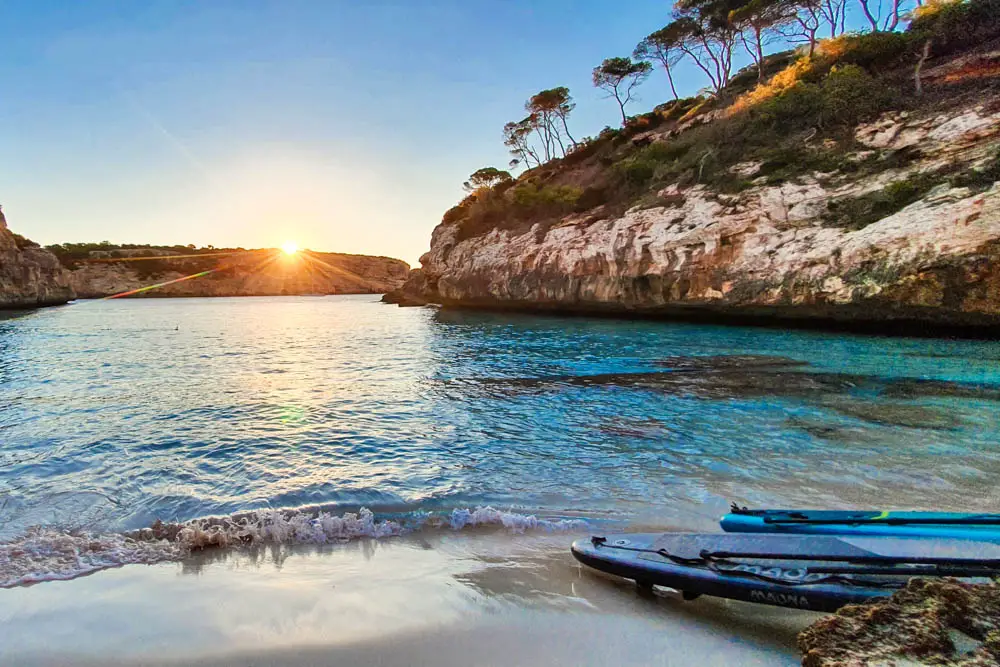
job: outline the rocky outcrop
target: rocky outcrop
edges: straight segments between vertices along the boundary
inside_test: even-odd
[[[68,273],[53,254],[22,238],[15,235],[8,229],[4,215],[0,211],[0,309],[31,308],[63,304],[75,298],[70,282]]]
[[[831,667],[848,665],[856,667],[942,665],[957,667],[983,667],[1000,664],[1000,586],[996,583],[975,585],[953,580],[930,580],[912,579],[906,588],[885,599],[876,600],[866,604],[845,606],[834,615],[819,620],[799,635],[798,642],[803,655],[803,667]]]
[[[303,251],[292,257],[275,250],[261,250],[176,257],[176,253],[143,249],[135,250],[95,251],[84,261],[76,260],[67,262],[73,267],[70,276],[73,287],[81,298],[99,298],[137,290],[137,296],[164,297],[253,296],[351,294],[363,293],[379,294],[400,288],[407,276],[410,267],[401,260],[384,257]]]
[[[430,251],[421,258],[422,272],[408,297],[457,306],[604,312],[682,317],[771,318],[857,322],[913,322],[949,326],[1000,327],[1000,183],[988,182],[1000,162],[1000,106],[995,99],[943,115],[916,117],[899,112],[857,129],[856,138],[866,149],[845,159],[865,167],[853,171],[804,174],[794,181],[771,185],[758,172],[760,165],[745,163],[733,169],[733,178],[755,179],[744,191],[729,196],[700,187],[669,187],[659,193],[662,205],[633,209],[617,217],[571,216],[549,225],[537,224],[529,230],[497,229],[467,239],[461,232],[461,222],[440,224],[433,232]],[[914,201],[869,222],[860,222],[843,213],[869,196],[920,188]]]

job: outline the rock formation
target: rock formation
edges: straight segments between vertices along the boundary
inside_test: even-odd
[[[0,210],[0,309],[31,308],[63,304],[73,299],[75,295],[70,285],[69,272],[64,269],[53,254],[33,243],[14,234],[8,229],[5,217]]]
[[[878,322],[898,320],[935,325],[989,327],[1000,326],[1000,184],[989,181],[1000,163],[1000,99],[994,95],[973,106],[935,114],[892,113],[856,129],[856,140],[865,149],[845,157],[849,163],[877,165],[877,169],[827,173],[812,172],[773,186],[760,172],[761,164],[745,163],[732,168],[733,179],[754,179],[744,190],[729,195],[701,186],[670,186],[659,192],[659,205],[636,206],[622,214],[603,217],[581,213],[527,229],[497,228],[475,236],[461,232],[462,221],[441,223],[433,232],[430,251],[421,258],[422,270],[396,298],[480,307],[626,313],[687,317],[782,318]],[[892,188],[920,190],[914,202],[863,225],[837,212],[851,211],[853,204]],[[943,170],[971,178],[943,178]]]
[[[906,588],[885,599],[844,607],[835,614],[819,620],[800,634],[798,642],[803,654],[803,667],[832,667],[849,665],[855,667],[942,665],[957,667],[983,667],[1000,664],[1000,587],[997,583],[974,585],[946,579],[932,580],[912,579]]]

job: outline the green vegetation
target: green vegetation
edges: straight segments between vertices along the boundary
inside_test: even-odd
[[[917,8],[900,0],[859,0],[872,28],[868,33],[844,33],[846,0],[676,0],[671,22],[641,40],[630,58],[608,58],[593,70],[593,82],[617,101],[622,125],[576,141],[570,136],[568,120],[574,105],[567,88],[555,88],[533,95],[524,106],[529,116],[504,126],[504,142],[513,155],[512,167],[529,167],[517,179],[490,166],[475,173],[467,183],[468,196],[444,215],[444,222],[458,223],[460,239],[483,234],[497,228],[520,230],[573,213],[610,216],[636,205],[663,205],[655,193],[671,183],[683,188],[701,184],[718,193],[737,193],[758,182],[778,184],[807,173],[863,175],[905,166],[917,156],[917,151],[867,151],[854,139],[854,127],[886,111],[919,109],[932,104],[947,104],[950,95],[984,83],[938,82],[931,97],[918,85],[920,68],[928,57],[946,56],[1000,38],[1000,0],[934,0]],[[858,229],[915,201],[939,182],[983,190],[1000,177],[1000,158],[967,173],[914,177],[871,195],[835,203],[825,224]],[[629,118],[625,111],[637,88],[650,74],[654,60],[667,76],[674,99],[645,114]],[[683,59],[695,64],[705,76],[710,94],[678,100],[672,72]],[[798,50],[767,54],[763,48],[777,37],[803,45]],[[732,61],[738,48],[745,49],[753,64],[734,74]],[[906,30],[896,31],[908,15],[914,16]]]
[[[65,243],[46,246],[67,269],[76,269],[89,260],[99,259],[103,261],[125,260],[136,257],[151,257],[140,261],[127,261],[127,265],[133,270],[141,280],[149,280],[170,272],[192,273],[214,269],[220,266],[218,253],[232,253],[236,255],[246,252],[243,248],[217,248],[210,246],[199,248],[192,245],[174,245],[170,246],[143,244],[114,244],[108,241],[93,243]],[[182,259],[157,258],[164,254],[185,256]],[[222,274],[211,274],[213,278],[222,277]],[[200,255],[206,255],[203,259]]]
[[[21,235],[16,233],[12,233],[16,246],[19,250],[23,250],[27,248],[40,247],[39,244]]]
[[[918,200],[934,187],[942,183],[945,179],[939,175],[921,173],[913,175],[906,179],[892,183],[884,188],[859,197],[842,199],[831,202],[823,219],[826,226],[839,227],[851,230],[858,230],[899,211]]]
[[[966,187],[976,193],[982,192],[991,188],[993,184],[1000,181],[1000,152],[982,166],[966,172],[954,175],[949,181],[951,187]]]

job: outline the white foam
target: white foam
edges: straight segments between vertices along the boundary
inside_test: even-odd
[[[126,564],[151,563],[177,559],[189,552],[186,546],[164,540],[140,541],[121,534],[94,535],[85,533],[72,533],[46,528],[30,528],[26,534],[12,541],[0,544],[0,589],[44,581],[67,579]]]
[[[501,527],[517,535],[533,530],[556,531],[579,530],[588,526],[585,521],[577,519],[546,519],[535,516],[504,511],[487,506],[474,509],[455,509],[448,515],[419,514],[406,524],[391,520],[377,520],[368,508],[338,516],[325,512],[257,510],[229,517],[198,519],[178,524],[157,523],[150,527],[127,534],[97,534],[61,531],[53,528],[32,528],[23,536],[0,545],[0,587],[9,587],[45,581],[69,579],[108,568],[141,563],[149,564],[180,559],[197,549],[235,547],[258,544],[326,544],[366,538],[377,539],[398,536],[416,530],[449,528],[455,530],[473,527]]]
[[[340,518],[324,511],[314,515],[301,512],[273,510],[257,510],[229,518],[194,520],[180,526],[174,539],[190,548],[221,547],[245,544],[273,543],[280,544],[322,544],[347,541],[364,537],[381,538],[400,535],[403,531],[402,525],[391,520],[376,521],[373,513],[365,507],[357,513],[346,513]]]
[[[462,509],[453,510],[450,520],[450,524],[453,529],[459,530],[467,526],[482,526],[486,525],[501,526],[517,534],[521,534],[528,530],[542,529],[550,532],[583,529],[588,525],[585,521],[577,519],[540,519],[535,516],[503,511],[488,506],[478,508],[474,510]]]

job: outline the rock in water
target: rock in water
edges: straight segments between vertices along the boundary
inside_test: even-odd
[[[0,210],[0,309],[31,308],[63,304],[75,298],[69,279],[69,274],[52,253],[14,234],[8,229],[5,217]]]
[[[1000,664],[1000,586],[996,583],[973,585],[950,579],[925,580],[913,578],[906,588],[888,598],[859,605],[849,605],[810,626],[799,635],[798,641],[804,667],[873,667],[931,665],[947,665],[957,667],[983,667]]]

